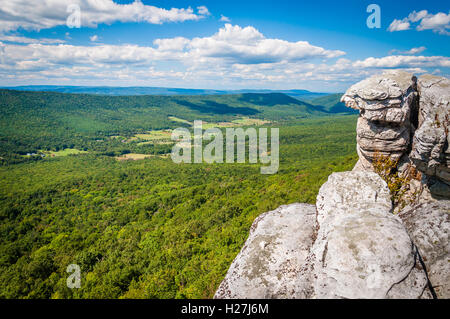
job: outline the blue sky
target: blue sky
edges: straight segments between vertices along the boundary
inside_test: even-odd
[[[5,86],[36,84],[74,85],[154,86],[225,89],[254,88],[287,89],[307,89],[315,91],[340,92],[356,81],[387,69],[400,68],[419,75],[426,72],[446,76],[450,73],[450,5],[442,1],[292,1],[201,1],[67,0],[34,0],[32,6],[26,0],[11,0],[0,5],[0,85]],[[371,2],[380,7],[381,28],[369,28],[365,22],[372,12],[365,12]],[[80,25],[76,24],[79,11]]]

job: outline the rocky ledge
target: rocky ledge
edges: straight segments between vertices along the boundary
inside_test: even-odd
[[[357,148],[359,160],[353,171],[332,174],[319,190],[316,205],[298,204],[285,205],[259,216],[252,225],[249,237],[241,251],[236,257],[216,293],[214,298],[450,298],[450,196],[449,143],[450,83],[449,79],[426,75],[419,77],[400,71],[393,71],[366,79],[352,86],[342,97],[347,106],[360,110],[357,127]],[[406,202],[393,201],[392,192],[385,181],[376,171],[377,155],[389,158],[395,166],[390,168],[403,179],[404,187],[411,195]]]

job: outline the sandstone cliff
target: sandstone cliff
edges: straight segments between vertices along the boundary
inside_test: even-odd
[[[360,111],[357,126],[357,149],[359,160],[352,172],[333,173],[319,191],[316,205],[298,204],[286,205],[258,217],[253,223],[248,240],[234,261],[214,298],[450,298],[450,158],[448,129],[450,125],[450,80],[425,74],[419,78],[401,71],[392,71],[363,80],[349,88],[342,98],[346,105]],[[388,177],[380,173],[380,159],[387,159],[388,167]],[[392,175],[401,183],[401,190],[391,188]]]

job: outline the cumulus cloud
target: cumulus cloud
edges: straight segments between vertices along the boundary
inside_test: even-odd
[[[408,15],[408,20],[414,23],[419,21],[428,16],[428,14],[427,10],[422,10],[418,12],[414,11]]]
[[[205,16],[210,15],[210,13],[207,7],[205,6],[201,6],[197,7],[198,12],[200,15],[204,15]]]
[[[222,14],[219,20],[219,21],[224,22],[231,22],[230,18],[227,17],[223,15]]]
[[[421,21],[420,25],[416,29],[420,31],[425,30],[432,30],[441,34],[443,34],[450,35],[450,32],[446,30],[450,28],[450,11],[449,14],[442,13],[438,13],[434,15],[428,15],[424,17]]]
[[[264,63],[272,63],[282,61],[293,61],[314,58],[334,58],[345,54],[345,52],[338,50],[327,50],[321,47],[312,45],[305,41],[291,42],[279,39],[268,39],[253,27],[249,26],[243,28],[237,25],[226,24],[219,32],[210,37],[192,39],[187,46],[191,53],[199,57],[223,59],[231,63],[255,64]]]
[[[56,26],[65,25],[68,17],[71,13],[66,11],[68,4],[75,5],[79,7],[81,11],[81,26],[94,27],[102,23],[111,24],[115,22],[144,22],[154,24],[161,24],[167,22],[181,22],[191,20],[198,20],[210,14],[206,6],[199,6],[197,15],[192,8],[176,8],[166,9],[144,4],[139,0],[136,0],[129,4],[118,4],[111,0],[72,0],[69,2],[58,0],[34,0],[31,6],[29,0],[12,0],[10,1],[3,1],[0,10],[0,31],[9,31],[21,28],[32,30],[38,30],[55,27]]]
[[[391,32],[409,30],[410,28],[410,24],[408,20],[406,19],[399,20],[395,19],[394,20],[389,26],[387,30]]]
[[[422,10],[418,12],[414,11],[408,15],[409,16],[400,20],[396,19],[395,18],[388,28],[388,31],[393,32],[398,31],[409,30],[411,26],[411,23],[416,23],[421,22],[416,26],[416,30],[420,31],[427,30],[431,30],[434,32],[441,34],[450,35],[449,28],[450,30],[450,11],[448,14],[441,12],[434,14],[428,13],[428,10]]]
[[[97,40],[99,39],[98,35],[94,35],[90,37],[90,41],[93,42],[99,41]]]

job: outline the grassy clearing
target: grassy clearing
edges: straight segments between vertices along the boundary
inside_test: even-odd
[[[255,119],[246,117],[241,117],[243,118],[236,119],[229,122],[208,123],[204,123],[203,125],[203,129],[214,128],[212,127],[223,128],[231,127],[252,126],[259,126],[271,123],[271,121],[259,119]]]
[[[138,142],[137,144],[138,146],[147,145],[169,145],[174,143],[174,141],[170,140],[154,140],[152,141]]]
[[[137,142],[137,145],[161,144],[169,144],[173,143],[171,136],[172,130],[168,129],[166,130],[154,130],[136,134],[130,138],[123,137],[118,135],[110,136],[111,139],[121,139],[125,143]],[[226,128],[230,127],[253,126],[258,126],[270,123],[272,122],[270,121],[245,117],[240,118],[232,121],[216,122],[209,122],[203,121],[202,126],[204,130],[211,128]],[[172,116],[167,117],[173,121],[186,124],[193,125],[193,123],[183,119]]]
[[[255,126],[263,125],[271,123],[271,121],[260,119],[245,117],[240,117],[242,118],[235,119],[231,121],[215,122],[209,122],[203,121],[202,127],[205,129],[217,127],[218,128],[236,127],[243,126],[250,126],[257,125]],[[192,126],[194,124],[193,123],[183,119],[171,116],[170,115],[169,119],[175,122],[183,123],[188,124]]]
[[[59,157],[73,155],[83,154],[87,154],[89,152],[76,149],[68,148],[67,149],[56,151],[40,151],[40,153],[42,153],[46,155],[46,156],[55,157]]]
[[[242,117],[241,119],[237,119],[232,121],[232,123],[244,126],[261,125],[263,125],[271,123],[271,121],[259,119],[250,118],[246,117]]]
[[[192,123],[184,119],[179,118],[174,116],[169,116],[168,119],[175,122],[189,124],[187,125],[192,125]]]
[[[158,140],[165,139],[170,139],[171,135],[171,130],[157,130],[153,131],[149,131],[146,133],[140,134],[136,134],[134,137],[134,138],[143,140],[148,141]]]
[[[219,122],[217,123],[203,123],[202,126],[203,129],[216,128],[224,128],[237,126],[237,125],[231,122]]]
[[[138,145],[153,144],[166,144],[170,141],[171,135],[171,130],[155,130],[153,131],[148,131],[145,133],[140,133],[136,134],[130,138],[123,138],[123,142],[127,143],[134,142],[138,142]],[[115,137],[113,138],[117,138],[119,137]]]
[[[129,160],[141,160],[152,157],[155,155],[144,154],[130,153],[129,154],[125,154],[121,156],[115,158],[120,161]]]
[[[158,155],[144,154],[132,153],[128,153],[130,154],[125,154],[121,156],[116,157],[116,159],[119,161],[132,160],[142,160],[144,159],[157,157],[162,158],[167,158],[171,155],[169,154],[162,154]]]

